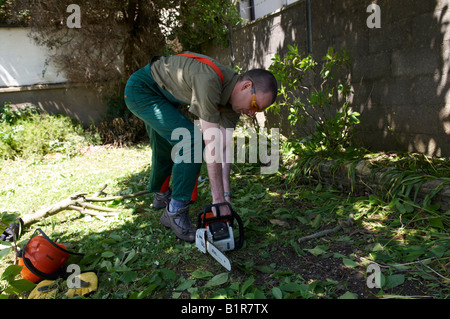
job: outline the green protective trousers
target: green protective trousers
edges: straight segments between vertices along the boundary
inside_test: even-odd
[[[152,192],[163,192],[167,190],[169,177],[172,181],[172,198],[182,201],[188,201],[192,199],[194,190],[201,167],[204,144],[201,131],[176,108],[184,103],[176,99],[168,92],[160,88],[153,78],[150,71],[151,61],[147,66],[133,73],[127,82],[125,90],[125,102],[130,111],[144,122],[150,139],[150,146],[152,150],[152,158],[149,184],[148,189]]]

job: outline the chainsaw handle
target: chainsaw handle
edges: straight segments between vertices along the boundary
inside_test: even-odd
[[[197,228],[203,228],[205,227],[207,222],[212,222],[222,220],[228,220],[230,224],[231,225],[232,225],[234,217],[236,214],[232,208],[230,203],[226,202],[222,203],[220,203],[208,205],[202,210],[200,212],[198,216],[198,219]],[[220,207],[226,205],[230,208],[231,214],[232,215],[225,215],[221,216],[220,211]],[[208,217],[208,213],[214,213],[212,209],[213,207],[216,208],[216,216],[212,217]]]
[[[222,217],[221,215],[220,214],[220,207],[223,206],[228,206],[230,210],[232,213],[233,215],[233,209],[230,203],[228,202],[222,202],[224,203],[220,203],[208,205],[205,207],[203,211],[206,213],[211,212],[213,212],[212,207],[216,208],[217,217]],[[228,215],[224,215],[226,216],[222,216],[225,217]]]
[[[238,225],[239,235],[239,240],[235,240],[235,249],[233,250],[237,250],[239,249],[243,246],[244,240],[244,228],[242,220],[238,214],[233,210],[232,209],[232,214],[234,214],[234,218],[236,219]]]

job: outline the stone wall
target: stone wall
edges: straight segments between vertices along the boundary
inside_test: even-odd
[[[358,128],[356,138],[363,146],[375,151],[403,151],[418,152],[438,156],[450,156],[450,82],[448,77],[450,66],[450,0],[338,0],[311,0],[311,14],[312,54],[317,60],[324,56],[331,45],[336,49],[346,48],[350,50],[353,63],[351,74],[354,93],[352,101],[353,109],[361,113],[361,123]],[[301,51],[309,52],[306,13],[306,1],[300,1],[236,29],[233,33],[235,62],[245,70],[254,67],[267,68],[276,52],[287,52],[287,44],[297,44]],[[274,116],[269,112],[266,117],[266,125],[280,127],[282,133],[289,136],[291,131],[286,115]],[[204,52],[230,65],[230,49],[204,45]],[[373,12],[367,12],[367,8],[372,2],[379,6],[381,28],[368,28],[367,20]]]

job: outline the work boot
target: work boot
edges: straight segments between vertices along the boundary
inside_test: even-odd
[[[154,193],[154,195],[153,208],[158,210],[166,207],[169,203],[171,199],[171,191],[170,189],[165,193]]]
[[[189,207],[181,209],[174,214],[170,213],[167,206],[162,215],[160,219],[161,223],[167,228],[171,228],[175,234],[178,238],[187,242],[191,242],[191,243],[195,241],[196,229],[193,225],[189,217]]]

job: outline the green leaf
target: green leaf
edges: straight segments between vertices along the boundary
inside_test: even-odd
[[[9,265],[4,271],[1,277],[1,280],[5,280],[9,282],[14,280],[14,279],[21,271],[23,267],[24,266],[14,265]]]
[[[208,281],[204,287],[212,287],[221,285],[227,282],[228,280],[228,273],[222,273],[215,276],[209,281]]]
[[[348,291],[346,292],[342,295],[339,297],[337,298],[340,299],[358,299],[358,295],[355,293],[353,293]]]
[[[177,275],[173,270],[167,269],[161,269],[159,271],[163,280],[168,281],[172,281],[176,279],[177,279]]]
[[[128,262],[134,258],[136,254],[135,250],[131,250],[131,251],[127,256],[127,257],[123,263],[123,265],[127,264]]]
[[[372,249],[372,251],[376,252],[380,251],[384,251],[384,250],[383,246],[379,243],[376,243]]]
[[[291,239],[290,244],[291,246],[294,250],[296,254],[301,256],[305,256],[307,255],[306,252],[303,251],[299,246],[296,241],[292,240]]]
[[[141,299],[145,298],[154,290],[159,286],[156,284],[152,284],[143,291],[136,293],[138,292],[133,293],[130,297],[130,299]]]
[[[280,288],[276,287],[273,287],[272,289],[272,293],[276,300],[277,299],[281,299],[283,298],[283,294]]]
[[[346,267],[353,268],[359,266],[359,264],[352,260],[348,258],[344,257],[343,260],[343,262]]]
[[[201,279],[209,278],[213,277],[213,274],[211,272],[202,270],[198,270],[191,273],[191,274],[194,278]]]
[[[252,285],[255,280],[252,276],[250,279],[249,279],[245,282],[244,283],[241,288],[241,293],[244,294],[245,294],[246,290]]]
[[[6,248],[1,250],[0,251],[0,259],[1,259],[7,256],[10,252],[11,248]]]
[[[271,214],[276,215],[286,212],[287,213],[291,213],[291,211],[286,208],[285,208],[282,207],[277,209]]]
[[[417,246],[411,246],[403,250],[405,251],[402,251],[406,254],[403,258],[404,261],[408,261],[407,262],[416,260],[417,258],[425,254],[428,250],[428,248],[426,247],[419,246],[415,245]]]
[[[110,258],[116,255],[114,253],[110,251],[105,251],[107,252],[103,252],[101,256],[104,258]]]
[[[273,268],[272,268],[268,265],[258,265],[254,267],[254,268],[260,272],[265,273],[267,274],[272,273],[274,272]]]
[[[313,222],[312,223],[312,228],[316,229],[317,228],[319,227],[322,221],[322,215],[320,214],[318,214],[315,218]]]
[[[389,202],[389,208],[393,208],[394,207],[399,203],[400,199],[399,198],[395,198]]]
[[[197,280],[186,280],[180,284],[177,288],[174,289],[177,291],[183,291],[188,289],[192,287],[196,281]]]
[[[300,285],[298,283],[294,282],[292,283],[288,283],[284,285],[280,286],[280,289],[286,292],[296,292],[300,290]]]
[[[384,287],[382,288],[385,289],[391,289],[403,284],[405,280],[405,275],[401,274],[394,274],[396,275],[391,275],[386,277],[386,282]]]
[[[263,291],[260,289],[256,287],[255,286],[253,294],[255,299],[265,299],[266,297]]]
[[[111,234],[110,237],[111,238],[118,242],[119,242],[123,240],[121,236],[116,234]]]
[[[7,225],[9,225],[15,222],[17,222],[17,217],[20,215],[13,213],[2,212],[0,215],[1,222]]]
[[[138,276],[137,272],[133,271],[126,271],[121,275],[120,280],[125,283],[130,283],[136,280],[137,276]]]
[[[20,292],[31,291],[36,285],[36,284],[28,280],[24,279],[19,279],[17,280],[11,281],[10,284],[13,287],[20,293]]]
[[[429,250],[430,253],[439,258],[440,258],[444,255],[447,250],[445,246],[439,245],[435,247],[434,247]]]
[[[442,219],[437,217],[434,217],[429,219],[430,225],[434,227],[443,229],[445,228],[443,224]]]
[[[328,250],[328,247],[326,246],[320,245],[322,246],[316,246],[315,248],[311,249],[304,249],[309,252],[315,256],[317,256],[326,253],[326,250]]]

